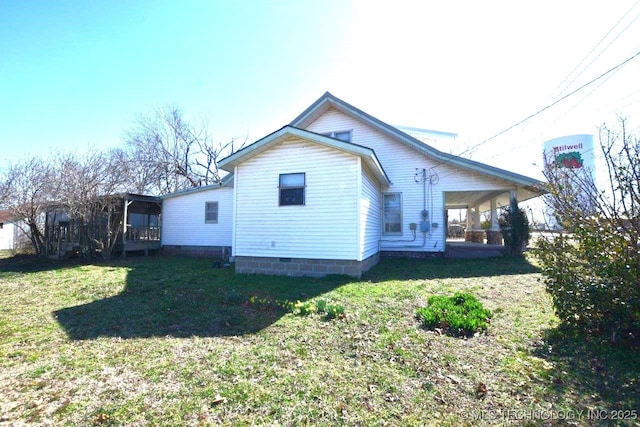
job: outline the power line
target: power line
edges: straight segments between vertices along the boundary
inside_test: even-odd
[[[578,64],[562,81],[556,88],[555,93],[560,95],[581,75],[592,65],[594,61],[600,57],[608,47],[612,44],[637,20],[640,15],[636,16],[626,27],[619,32],[617,36],[606,45],[583,69],[572,78],[570,82],[563,86],[563,85],[580,67],[589,57],[606,39],[620,24],[639,3],[640,5],[640,0],[637,0],[624,14],[598,42]]]
[[[640,50],[630,57],[586,83],[576,89],[544,107],[505,129],[486,139],[468,148],[459,154],[458,157],[473,150],[502,135],[526,122],[575,94],[613,72],[619,69],[640,55]]]

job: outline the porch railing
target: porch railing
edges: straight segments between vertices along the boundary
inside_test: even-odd
[[[126,241],[160,241],[160,227],[136,227],[128,225],[126,229]]]

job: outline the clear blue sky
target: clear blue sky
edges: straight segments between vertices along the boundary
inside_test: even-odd
[[[248,137],[251,142],[286,124],[326,90],[391,124],[415,126],[459,133],[457,151],[484,140],[613,66],[640,50],[640,7],[635,0],[610,2],[562,1],[514,2],[510,1],[390,2],[331,0],[315,1],[78,1],[0,0],[0,149],[0,166],[23,156],[61,149],[71,151],[121,145],[123,130],[131,126],[137,115],[167,104],[179,105],[189,116],[206,118],[217,141]],[[542,140],[574,132],[594,132],[597,125],[619,113],[640,119],[640,57],[616,73],[504,136],[484,145],[473,158],[526,174],[538,156]],[[557,87],[628,10],[632,10],[581,69],[588,65],[563,92]]]

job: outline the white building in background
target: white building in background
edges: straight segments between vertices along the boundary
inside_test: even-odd
[[[18,234],[20,230],[18,228],[11,220],[12,219],[10,213],[7,211],[0,211],[0,250],[15,250],[18,242]]]

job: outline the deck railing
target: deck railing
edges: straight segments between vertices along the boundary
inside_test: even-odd
[[[128,225],[126,231],[126,241],[160,241],[160,227],[136,227]]]

